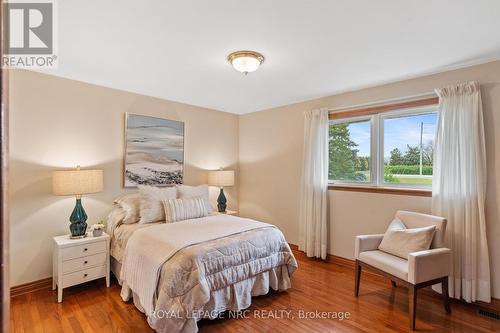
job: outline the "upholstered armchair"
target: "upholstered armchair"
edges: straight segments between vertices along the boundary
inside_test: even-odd
[[[355,271],[355,296],[358,297],[362,267],[366,268],[391,279],[393,287],[398,283],[409,288],[409,305],[410,329],[415,330],[416,305],[418,289],[436,284],[441,283],[444,307],[447,312],[451,312],[448,296],[448,275],[450,270],[451,250],[444,247],[444,238],[447,220],[441,217],[406,211],[398,211],[396,215],[409,229],[432,226],[436,227],[430,249],[416,252],[410,253],[407,260],[400,257],[389,254],[378,249],[384,235],[380,234],[357,236],[355,240],[355,256],[356,260]]]

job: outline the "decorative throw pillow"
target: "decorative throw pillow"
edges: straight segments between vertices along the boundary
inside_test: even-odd
[[[183,198],[177,199],[163,200],[164,209],[165,213],[165,219],[167,223],[168,223],[207,216],[208,213],[205,206],[205,201],[203,197],[192,197],[188,198]]]
[[[138,187],[141,198],[140,201],[140,218],[139,223],[143,224],[148,223],[165,220],[165,214],[162,205],[162,200],[176,199],[177,191],[175,187],[171,187],[159,188],[151,186],[139,185]]]
[[[436,227],[432,226],[419,228],[407,229],[403,222],[396,217],[389,226],[383,237],[378,249],[384,252],[400,257],[407,260],[409,253],[425,250],[430,248],[434,235]]]
[[[178,185],[177,187],[178,193],[178,197],[181,198],[202,197],[204,201],[204,204],[207,210],[207,213],[211,213],[214,210],[209,200],[209,192],[208,185],[191,186],[185,185]]]
[[[114,203],[123,209],[125,213],[122,223],[127,224],[135,223],[139,221],[140,217],[140,193],[133,193],[131,194],[127,194],[117,198],[114,201]]]

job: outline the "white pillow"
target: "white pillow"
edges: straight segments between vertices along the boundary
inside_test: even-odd
[[[106,222],[106,231],[109,235],[113,235],[114,229],[121,224],[122,224],[126,213],[125,213],[124,209],[120,207],[116,207],[109,213]]]
[[[177,191],[175,187],[171,187],[159,188],[151,186],[139,185],[138,186],[141,198],[140,201],[140,218],[139,223],[141,224],[148,223],[165,220],[165,215],[162,203],[163,200],[176,199]]]
[[[206,209],[207,209],[207,213],[211,213],[214,210],[209,200],[209,192],[208,185],[191,186],[185,185],[178,185],[177,188],[178,192],[178,196],[179,198],[183,198],[202,197],[204,201]]]
[[[378,249],[382,251],[408,260],[409,253],[415,252],[429,249],[433,239],[436,227],[432,226],[419,228],[407,229],[403,222],[396,217],[389,226],[383,237]]]
[[[163,200],[164,209],[165,213],[165,219],[167,223],[170,223],[190,219],[203,217],[208,215],[205,205],[205,201],[203,197],[191,197],[189,198],[173,199],[167,200]]]
[[[122,223],[127,224],[135,223],[139,221],[140,217],[140,198],[141,198],[139,193],[134,193],[130,194],[123,195],[115,199],[114,202],[116,204],[124,210],[125,214]]]

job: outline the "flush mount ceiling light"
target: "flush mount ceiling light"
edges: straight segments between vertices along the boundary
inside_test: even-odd
[[[234,69],[245,74],[256,71],[259,67],[264,61],[264,56],[258,52],[250,51],[237,51],[230,54],[226,59],[233,65]]]

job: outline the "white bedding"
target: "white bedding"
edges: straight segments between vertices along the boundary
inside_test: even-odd
[[[155,294],[161,268],[163,264],[179,251],[189,246],[260,228],[274,228],[274,226],[248,219],[235,218],[228,215],[219,215],[181,221],[176,223],[164,223],[138,230],[130,237],[123,256],[121,278],[138,297],[146,313],[149,314],[153,312]]]
[[[279,291],[290,288],[290,276],[297,267],[295,259],[281,232],[272,225],[227,215],[212,216],[169,224],[162,223],[143,227],[120,226],[114,230],[112,242],[112,255],[120,261],[122,255],[122,296],[126,301],[133,297],[135,305],[147,315],[149,324],[159,332],[197,332],[195,313],[213,313],[228,310],[240,310],[250,306],[251,296],[266,294],[270,287]],[[158,317],[158,312],[177,313],[174,317]]]

